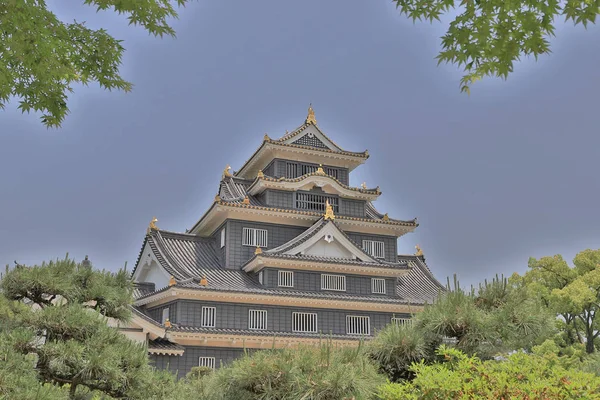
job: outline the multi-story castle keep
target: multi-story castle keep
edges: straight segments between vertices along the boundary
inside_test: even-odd
[[[128,336],[147,341],[150,355],[157,366],[177,371],[181,377],[195,366],[217,367],[241,355],[245,349],[260,349],[293,346],[299,343],[317,343],[326,337],[341,345],[355,345],[361,338],[372,336],[387,324],[404,321],[436,297],[443,288],[430,271],[420,250],[414,255],[397,255],[397,239],[418,227],[416,220],[397,220],[376,210],[372,204],[381,194],[379,188],[353,187],[349,185],[349,173],[368,159],[368,152],[350,152],[339,147],[320,130],[311,106],[304,124],[278,139],[272,139],[266,135],[258,148],[237,172],[231,173],[229,166],[225,169],[214,202],[186,234],[160,230],[152,220],[132,275],[138,284],[133,322],[124,331]]]

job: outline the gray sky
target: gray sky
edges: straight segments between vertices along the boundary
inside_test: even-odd
[[[69,101],[71,113],[60,130],[46,130],[35,115],[21,115],[12,103],[0,116],[0,263],[33,263],[70,254],[79,260],[88,253],[97,268],[118,269],[128,260],[130,270],[138,254],[150,219],[157,215],[159,228],[184,232],[200,217],[213,200],[222,170],[227,163],[237,170],[258,146],[265,132],[276,138],[301,124],[312,101],[320,127],[342,147],[357,151],[368,149],[372,157],[352,174],[351,184],[380,185],[383,195],[374,205],[394,218],[419,218],[420,228],[398,240],[400,253],[412,253],[417,242],[424,250],[428,264],[441,281],[455,273],[467,285],[499,273],[525,272],[528,258],[560,253],[570,260],[580,249],[600,247],[600,130],[598,124],[600,81],[600,28],[559,26],[551,55],[520,64],[506,82],[490,78],[474,86],[470,97],[459,93],[460,72],[453,66],[435,66],[440,37],[448,25],[409,22],[389,1],[202,1],[189,5],[174,24],[179,38],[150,38],[142,28],[129,27],[124,17],[82,6],[55,7],[56,0],[49,3],[62,19],[86,20],[91,27],[104,27],[123,40],[127,50],[121,72],[136,85],[132,93],[106,92],[95,87],[79,88]]]

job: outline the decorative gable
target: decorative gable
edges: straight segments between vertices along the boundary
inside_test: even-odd
[[[282,143],[289,144],[293,144],[329,150],[336,152],[344,151],[330,139],[314,124],[303,125],[303,126],[297,130],[279,139]]]
[[[329,149],[329,147],[323,143],[320,139],[311,132],[303,136],[297,140],[292,143],[294,144],[301,145],[305,146],[326,149]]]

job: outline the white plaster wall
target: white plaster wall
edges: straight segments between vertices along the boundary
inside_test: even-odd
[[[354,256],[349,251],[335,240],[335,238],[333,242],[329,243],[323,239],[321,239],[312,246],[305,250],[304,253],[308,255],[320,256],[338,258],[350,259]]]

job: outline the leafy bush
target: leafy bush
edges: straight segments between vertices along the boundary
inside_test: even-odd
[[[473,399],[551,399],[555,400],[570,399],[600,399],[600,377],[575,369],[568,370],[563,367],[558,357],[547,357],[519,352],[513,354],[500,361],[494,360],[483,361],[474,356],[470,357],[456,349],[441,346],[437,352],[446,362],[427,365],[422,362],[410,367],[416,375],[412,382],[399,383],[389,383],[380,389],[379,398],[385,400],[418,400]]]

